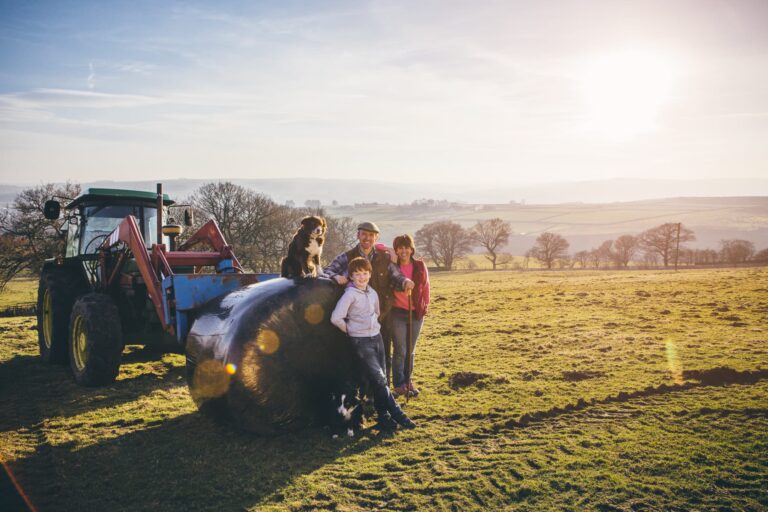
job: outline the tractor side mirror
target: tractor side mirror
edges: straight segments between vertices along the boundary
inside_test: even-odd
[[[59,202],[55,200],[49,200],[45,202],[43,210],[44,217],[49,220],[57,220],[60,215],[61,207]]]
[[[188,227],[189,227],[193,226],[194,222],[194,214],[192,210],[190,209],[185,209],[184,212],[184,224]]]

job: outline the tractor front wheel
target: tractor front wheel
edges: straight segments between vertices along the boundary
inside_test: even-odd
[[[47,363],[54,363],[65,364],[67,360],[67,344],[70,315],[78,288],[76,280],[65,271],[49,270],[44,270],[39,280],[37,310],[39,350],[43,361]]]
[[[70,321],[69,346],[70,367],[77,383],[86,386],[98,386],[113,383],[118,374],[123,346],[121,323],[118,309],[109,295],[98,293],[89,293],[78,300],[72,309]]]

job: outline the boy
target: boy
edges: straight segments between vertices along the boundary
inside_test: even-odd
[[[377,413],[379,426],[385,430],[393,430],[399,426],[409,429],[415,428],[415,424],[400,408],[389,390],[384,370],[385,366],[384,347],[378,320],[379,312],[379,302],[377,294],[368,284],[371,277],[372,266],[368,258],[358,257],[349,262],[348,271],[351,280],[331,316],[331,322],[349,336],[354,351],[366,375],[370,380],[373,393],[374,403]]]

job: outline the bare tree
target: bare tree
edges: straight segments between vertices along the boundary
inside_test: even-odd
[[[565,238],[558,234],[546,232],[540,235],[531,249],[531,255],[537,259],[549,269],[551,269],[556,260],[566,258],[569,244]]]
[[[352,217],[345,216],[341,217],[334,217],[325,215],[327,226],[327,233],[322,257],[324,264],[328,264],[337,256],[355,246],[357,242],[357,224]]]
[[[768,263],[768,248],[764,249],[763,249],[756,253],[753,257],[753,261],[754,261],[762,263]]]
[[[678,257],[679,263],[689,265],[695,264],[695,250],[683,247],[684,248],[680,248]]]
[[[718,252],[712,249],[696,249],[694,257],[694,263],[698,265],[709,265],[717,263],[719,261],[719,257]]]
[[[482,221],[478,221],[473,227],[470,232],[473,241],[481,245],[485,250],[487,254],[485,258],[491,262],[494,271],[497,267],[497,250],[506,245],[512,232],[511,227],[509,222],[504,221],[500,218],[493,218]]]
[[[207,183],[195,191],[190,198],[191,203],[198,209],[205,213],[207,217],[215,219],[229,244],[247,245],[255,242],[258,234],[272,218],[278,210],[279,205],[266,196],[230,182]]]
[[[524,269],[528,269],[529,268],[530,260],[533,256],[533,251],[534,250],[530,249],[529,250],[525,252],[522,264],[522,268]]]
[[[695,240],[694,232],[678,223],[666,223],[650,229],[644,232],[640,235],[641,245],[646,252],[658,255],[662,260],[665,267],[668,267],[670,263],[674,262],[679,244],[686,242]]]
[[[643,255],[643,264],[645,268],[652,267],[656,267],[658,264],[658,254],[651,252],[646,251]]]
[[[613,244],[612,256],[617,266],[627,268],[629,263],[633,258],[639,247],[639,241],[638,237],[631,235],[623,235],[618,237]]]
[[[721,240],[720,243],[721,248],[720,251],[722,260],[727,263],[734,264],[743,263],[749,260],[755,253],[755,248],[753,243],[749,241],[740,239],[730,239],[728,240]]]
[[[594,268],[599,268],[602,262],[610,262],[612,259],[612,252],[611,248],[613,243],[613,239],[605,241],[597,248],[592,249],[589,253],[589,258],[591,263]]]
[[[502,268],[507,269],[508,269],[511,264],[514,264],[514,257],[509,253],[501,253],[500,255],[499,253],[498,263]]]
[[[195,191],[190,198],[190,202],[197,210],[200,222],[211,218],[216,220],[227,242],[235,248],[239,258],[244,265],[254,270],[262,272],[272,272],[279,269],[279,262],[298,222],[300,211],[279,205],[266,196],[231,182],[206,183]]]
[[[291,208],[285,205],[278,205],[271,215],[268,222],[264,223],[254,242],[248,245],[249,266],[259,272],[278,272],[280,268],[280,260],[286,255],[289,244],[302,218],[308,214],[304,209]]]
[[[578,263],[581,268],[586,268],[587,264],[589,260],[590,252],[585,250],[577,252],[573,255],[574,261]]]
[[[450,221],[438,221],[423,226],[415,233],[415,241],[419,250],[428,256],[438,266],[448,270],[452,269],[455,260],[469,252],[471,241],[470,234],[460,225]]]
[[[62,218],[52,221],[44,218],[43,213],[44,202],[55,197],[61,202],[62,208],[80,193],[80,185],[67,182],[63,186],[50,183],[24,190],[16,196],[11,207],[0,212],[0,290],[11,278],[26,270],[38,275],[46,258],[63,255],[64,251],[64,237],[62,231],[66,219]]]

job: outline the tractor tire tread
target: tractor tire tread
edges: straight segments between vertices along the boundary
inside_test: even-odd
[[[82,292],[81,278],[68,272],[64,269],[45,269],[40,277],[38,287],[37,313],[38,331],[38,343],[42,360],[47,363],[66,364],[68,360],[68,340],[70,315],[78,294]],[[47,288],[51,296],[53,319],[51,347],[47,347],[45,343],[43,326],[44,318],[44,295]]]
[[[102,386],[114,382],[119,372],[122,351],[124,347],[123,343],[120,316],[118,309],[109,295],[101,293],[90,293],[81,297],[74,305],[70,322],[70,326],[74,326],[74,321],[78,314],[83,316],[88,335],[88,345],[86,349],[87,354],[85,366],[82,370],[77,370],[72,353],[74,342],[71,331],[69,343],[71,369],[77,383],[86,386]]]

